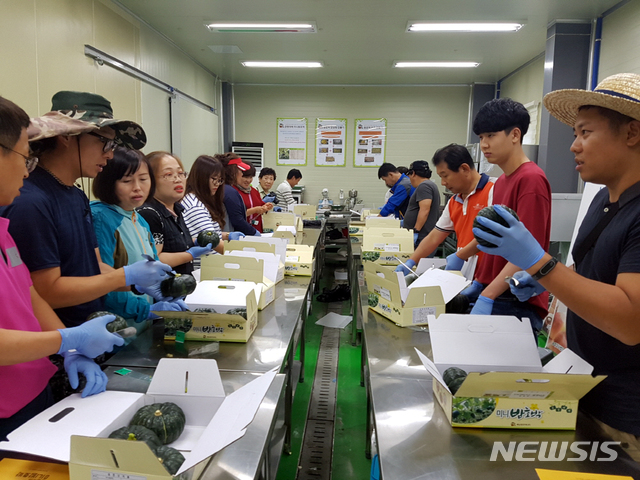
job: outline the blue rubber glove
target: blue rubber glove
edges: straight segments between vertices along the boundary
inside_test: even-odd
[[[480,295],[476,301],[474,306],[469,314],[482,315],[491,315],[494,303],[494,300],[488,298]]]
[[[446,257],[446,265],[445,270],[449,270],[460,271],[463,267],[465,262],[466,261],[457,256],[457,253],[452,253]]]
[[[404,228],[403,224],[404,220],[402,218],[400,221],[400,228]]]
[[[461,294],[467,296],[470,302],[475,302],[475,301],[483,290],[483,285],[479,282],[474,280],[471,284],[462,291]]]
[[[151,296],[156,302],[163,301],[169,302],[173,300],[173,297],[163,297],[161,289],[161,282],[158,283],[151,286],[145,286],[135,285],[135,289],[139,292]]]
[[[416,242],[417,244],[419,234],[418,233],[414,233],[413,236],[414,241],[414,245],[416,245]]]
[[[253,236],[261,237],[259,236],[261,236],[260,232],[256,230]]]
[[[282,212],[282,207],[277,206],[273,206],[275,207],[272,210],[272,211],[277,212]]]
[[[148,319],[156,319],[161,317],[152,312],[163,311],[183,311],[187,310],[186,305],[183,301],[179,300],[175,301],[171,301],[167,302],[165,301],[161,301],[151,305],[149,314]]]
[[[397,272],[401,272],[406,276],[410,274],[413,271],[408,269],[403,265],[401,264],[396,267],[395,271]],[[408,259],[405,263],[406,266],[411,268],[412,269],[416,264],[416,262],[410,259]]]
[[[79,380],[78,373],[82,373],[85,377],[86,381],[86,385],[83,390],[81,396],[83,398],[92,395],[100,393],[105,391],[108,380],[107,376],[93,360],[82,355],[76,352],[63,352],[65,370],[68,376],[70,385],[73,390],[79,387]]]
[[[274,195],[267,195],[261,200],[266,203],[274,203],[276,199],[276,196]]]
[[[77,350],[78,353],[90,358],[94,358],[105,352],[111,352],[115,346],[122,346],[124,343],[124,339],[118,335],[109,332],[105,325],[115,320],[115,315],[105,315],[88,321],[76,327],[62,329],[58,329],[62,338],[61,344],[58,354],[72,350]]]
[[[514,286],[512,282],[509,282],[511,293],[515,295],[521,302],[525,302],[530,298],[544,292],[546,289],[536,281],[525,271],[519,271],[514,274],[513,278],[518,281],[518,286]]]
[[[501,256],[511,263],[526,271],[529,268],[539,261],[543,256],[545,252],[538,242],[526,228],[523,223],[518,220],[499,205],[495,205],[494,208],[497,213],[508,222],[509,227],[506,227],[485,217],[478,216],[476,219],[480,224],[498,234],[494,235],[483,231],[478,228],[473,228],[473,235],[495,245],[496,247],[486,247],[478,245],[479,250],[490,254]]]
[[[158,261],[153,261],[143,260],[124,267],[126,286],[134,285],[147,286],[151,286],[163,280],[172,269],[170,266]]]
[[[229,235],[229,240],[238,240],[243,237],[245,237],[245,234],[241,232],[230,232]]]
[[[207,246],[203,247],[196,245],[186,250],[186,252],[192,255],[193,259],[199,258],[200,256],[205,255],[210,253],[213,249],[212,243],[209,243]]]

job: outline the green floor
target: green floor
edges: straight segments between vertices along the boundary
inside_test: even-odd
[[[365,458],[365,439],[366,401],[365,388],[360,385],[361,346],[351,346],[351,324],[341,331],[339,356],[337,401],[333,455],[332,475],[333,479],[346,480],[354,479],[363,480],[370,478],[371,461]],[[298,462],[318,354],[323,327],[315,325],[316,321],[327,313],[328,304],[317,302],[314,295],[312,313],[307,320],[306,334],[305,383],[298,384],[293,405],[292,420],[292,454],[281,457],[277,476],[277,480],[292,480],[296,478]],[[351,315],[349,302],[343,302],[342,315]],[[324,277],[331,276],[332,270],[326,269]],[[327,284],[323,280],[320,290]]]

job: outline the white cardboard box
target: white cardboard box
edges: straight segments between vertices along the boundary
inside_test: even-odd
[[[263,224],[263,229],[264,233],[276,232],[278,226],[282,225],[289,226],[296,226],[296,215],[292,212],[276,212],[270,211],[262,216]]]
[[[277,283],[283,280],[285,267],[284,266],[286,258],[286,247],[289,240],[276,238],[254,237],[248,237],[254,240],[244,240],[228,242],[225,246],[225,251],[237,251],[271,253],[275,255],[278,260],[278,270],[276,282]]]
[[[365,218],[365,227],[388,228],[400,228],[400,220],[394,217],[386,217],[370,216]]]
[[[307,204],[298,204],[293,206],[293,210],[294,214],[304,219],[316,220],[316,206]]]
[[[606,376],[591,377],[592,366],[567,349],[542,368],[529,322],[508,316],[446,315],[430,320],[429,329],[434,362],[418,351],[421,361],[434,379],[433,386],[434,395],[444,410],[450,423],[457,427],[486,428],[575,429],[579,400]],[[446,369],[454,365],[469,373],[454,396],[447,387],[442,376]]]
[[[314,248],[306,245],[295,245],[289,244],[287,248],[285,267],[285,275],[308,276],[312,276],[314,259]]]
[[[224,280],[242,282],[253,282],[256,286],[255,290],[257,303],[259,311],[263,309],[274,300],[275,292],[275,283],[266,276],[265,269],[265,261],[261,259],[246,255],[244,253],[250,254],[250,252],[237,252],[236,256],[228,252],[223,255],[212,255],[208,256],[201,261],[201,280]],[[274,279],[277,274],[277,264],[271,263],[270,266],[273,270],[271,273]],[[275,255],[272,255],[272,259],[276,259]]]
[[[8,435],[9,442],[0,442],[1,449],[45,457],[69,463],[70,480],[84,480],[94,478],[168,480],[173,478],[159,462],[146,443],[106,438],[113,431],[128,424],[136,411],[142,406],[162,402],[174,402],[182,408],[186,417],[186,427],[181,436],[170,445],[184,453],[185,462],[175,476],[193,468],[191,479],[198,479],[210,456],[243,436],[247,425],[252,421],[276,373],[272,370],[226,397],[216,362],[211,359],[160,359],[147,393],[109,391],[82,399],[80,394],[73,394],[49,408]]]

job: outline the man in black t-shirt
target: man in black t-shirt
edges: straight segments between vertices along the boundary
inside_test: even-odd
[[[575,136],[571,149],[575,156],[576,169],[584,181],[605,185],[594,198],[580,227],[572,253],[575,270],[560,264],[542,249],[520,222],[503,210],[498,212],[510,225],[505,227],[486,219],[479,220],[483,225],[497,233],[500,237],[474,229],[475,235],[499,246],[495,248],[480,247],[484,252],[500,255],[524,270],[513,275],[521,283],[511,291],[522,300],[547,289],[568,307],[567,324],[568,347],[594,366],[594,374],[608,377],[580,400],[580,408],[595,417],[608,435],[628,446],[627,451],[636,461],[640,461],[640,411],[637,407],[640,395],[640,74],[617,74],[604,79],[594,91],[574,90],[561,90],[549,93],[544,99],[545,106],[555,118],[573,127]]]
[[[439,217],[440,199],[440,194],[437,185],[430,180],[432,173],[427,162],[423,160],[419,160],[412,163],[409,168],[407,174],[414,189],[414,193],[411,195],[404,219],[403,227],[414,231],[414,247],[417,247],[421,241],[425,238],[434,227]]]

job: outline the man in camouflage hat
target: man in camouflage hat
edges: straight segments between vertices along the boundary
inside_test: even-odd
[[[146,136],[141,126],[131,121],[115,120],[109,101],[102,96],[90,93],[63,91],[55,94],[52,100],[52,111],[31,121],[28,133],[32,154],[39,158],[38,166],[25,181],[19,197],[9,206],[0,209],[0,215],[11,220],[10,231],[30,272],[34,287],[53,308],[66,326],[71,327],[82,324],[90,314],[103,309],[102,296],[111,291],[137,285],[144,289],[157,286],[172,268],[160,262],[142,260],[134,264],[115,270],[101,262],[87,195],[73,184],[81,177],[94,178],[113,156],[114,146],[119,145],[134,149],[142,148],[146,142]]]

